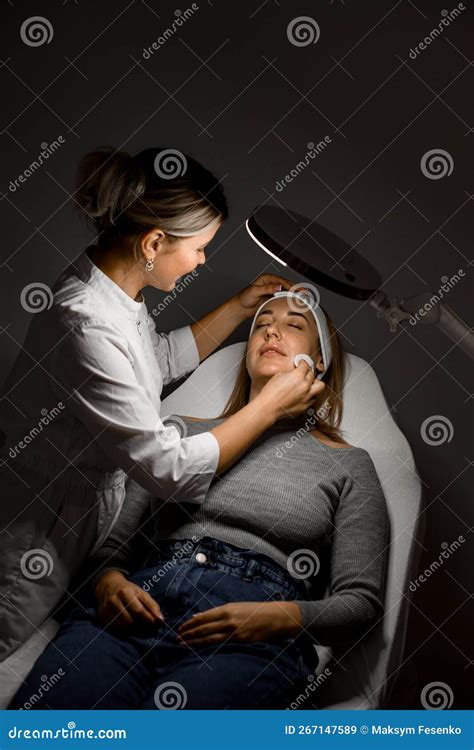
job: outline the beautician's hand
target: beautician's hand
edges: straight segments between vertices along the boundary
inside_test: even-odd
[[[325,382],[317,380],[306,362],[302,359],[292,371],[274,374],[266,383],[257,397],[262,401],[266,402],[266,407],[273,415],[274,421],[287,417],[295,417],[307,410],[311,406],[315,399],[325,388]]]
[[[244,289],[235,296],[240,306],[244,320],[253,316],[261,304],[279,290],[280,285],[282,290],[288,290],[294,286],[294,283],[280,276],[271,274],[261,274],[252,284]]]
[[[129,581],[120,571],[107,570],[99,579],[95,587],[95,594],[98,604],[98,617],[102,626],[118,630],[126,628],[137,622],[153,624],[164,620],[160,607],[151,596],[140,587]]]
[[[295,636],[302,628],[302,621],[301,610],[295,602],[279,601],[270,602],[232,602],[197,614],[180,625],[177,631],[179,641],[190,646],[206,645],[218,643],[228,640],[251,641],[264,641]]]

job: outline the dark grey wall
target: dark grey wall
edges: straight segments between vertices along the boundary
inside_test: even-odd
[[[74,211],[70,197],[77,162],[82,153],[107,142],[135,153],[148,145],[167,145],[190,153],[221,175],[231,206],[231,218],[208,250],[208,262],[197,280],[156,318],[163,332],[191,322],[244,286],[265,269],[278,270],[248,237],[242,224],[255,204],[276,201],[319,221],[354,245],[381,272],[385,294],[402,297],[440,288],[442,278],[463,270],[465,275],[448,293],[446,301],[468,324],[472,324],[472,166],[472,68],[472,11],[467,0],[463,11],[420,54],[410,53],[440,23],[443,2],[262,2],[204,2],[163,47],[144,60],[143,52],[174,20],[176,5],[169,2],[51,2],[44,4],[11,0],[2,10],[2,92],[1,265],[2,377],[7,373],[30,322],[18,299],[25,284],[38,281],[50,284],[92,237]],[[371,362],[413,451],[426,491],[426,537],[422,542],[420,572],[439,556],[442,542],[450,543],[461,534],[470,541],[472,522],[472,361],[435,328],[413,326],[392,334],[368,303],[359,303],[323,291],[324,300],[348,349]],[[444,681],[454,693],[453,708],[468,708],[467,685],[472,679],[468,610],[472,563],[466,543],[416,592],[411,612],[403,670],[405,690],[395,695],[393,708],[419,707],[421,688],[432,681]],[[32,15],[46,15],[54,31],[50,43],[34,47],[21,41],[20,24]],[[422,156],[431,149],[444,149],[454,161],[452,175],[430,180],[419,167]],[[299,16],[311,16],[321,28],[318,42],[298,47],[287,38],[288,24]],[[274,186],[306,155],[308,142],[318,142],[327,135],[332,143],[290,184],[278,192]],[[453,425],[452,440],[432,446],[419,433],[424,419],[439,414]],[[61,135],[66,141],[46,163],[13,192],[9,187],[41,150]],[[146,295],[150,308],[162,298],[150,289]],[[230,341],[242,340],[248,331],[241,328]]]

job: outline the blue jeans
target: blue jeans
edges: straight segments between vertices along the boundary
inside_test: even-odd
[[[177,627],[194,614],[229,602],[309,599],[303,581],[294,578],[282,567],[267,556],[207,536],[198,541],[187,540],[159,542],[149,555],[144,568],[130,576],[130,580],[147,590],[160,605],[166,622],[158,625],[136,624],[124,635],[116,635],[98,625],[94,603],[90,600],[75,608],[63,623],[55,638],[40,657],[8,708],[65,709],[245,709],[286,708],[307,683],[307,677],[315,672],[318,660],[313,644],[304,632],[294,638],[284,637],[274,641],[243,642],[235,640],[191,647],[178,645],[176,635]]]

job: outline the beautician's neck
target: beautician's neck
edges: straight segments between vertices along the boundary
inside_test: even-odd
[[[94,264],[123,290],[127,294],[135,301],[140,301],[143,284],[142,274],[140,268],[135,265],[131,265],[129,260],[116,248],[103,249],[96,245],[91,245],[87,250],[87,254]]]

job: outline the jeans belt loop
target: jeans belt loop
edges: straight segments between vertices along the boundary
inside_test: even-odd
[[[257,561],[255,559],[251,559],[248,563],[244,573],[243,576],[244,579],[249,581],[253,580],[254,575],[256,568],[257,570],[258,565]]]

